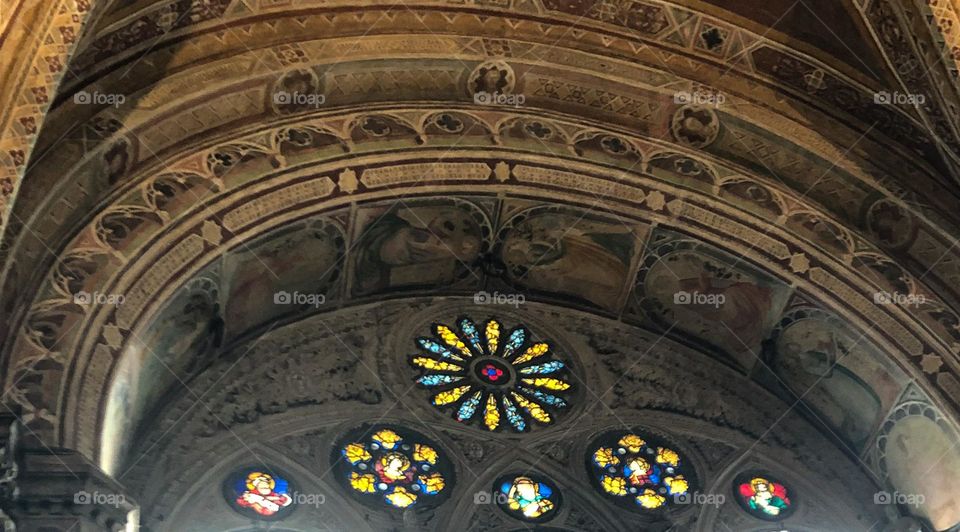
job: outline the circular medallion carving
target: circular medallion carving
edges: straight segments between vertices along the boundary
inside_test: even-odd
[[[671,129],[673,135],[678,142],[696,148],[705,148],[714,142],[720,133],[720,121],[715,111],[707,107],[691,105],[684,105],[677,110],[672,118]]]

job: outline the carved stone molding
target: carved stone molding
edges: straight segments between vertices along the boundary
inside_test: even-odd
[[[850,273],[842,273],[848,268],[820,250],[808,248],[785,234],[782,227],[770,227],[762,232],[740,222],[721,222],[713,210],[720,209],[730,214],[738,211],[666,184],[644,181],[645,190],[637,180],[637,198],[625,202],[624,214],[688,230],[721,231],[715,238],[718,244],[733,250],[736,255],[755,254],[753,259],[786,279],[799,279],[803,290],[828,290],[814,297],[834,305],[847,306],[859,301],[854,315],[843,311],[849,319],[862,313],[870,318],[860,326],[869,331],[874,329],[873,323],[884,323],[884,328],[867,334],[879,334],[899,343],[905,353],[911,353],[917,368],[931,375],[931,380],[950,394],[953,355],[943,356],[949,349],[923,329],[918,336],[911,332],[910,320],[924,318],[937,327],[942,327],[939,315],[944,310],[930,310],[928,314],[905,314],[895,308],[883,308],[871,303],[872,297],[856,295],[873,293],[874,279],[857,272],[842,302],[833,298],[841,284],[840,276],[850,279]],[[93,321],[77,331],[91,327],[105,327],[106,348],[119,331],[133,329],[158,308],[158,302],[149,303],[143,296],[155,290],[142,291],[134,286],[164,286],[164,293],[168,293],[178,285],[173,280],[200,269],[223,250],[224,240],[240,242],[267,229],[263,227],[252,228],[261,217],[244,215],[235,227],[240,234],[218,230],[210,234],[211,220],[198,221],[194,227],[177,227],[180,241],[159,260],[144,256],[140,266],[149,270],[148,276],[132,275],[129,268],[123,276],[130,289],[108,284],[99,290],[108,293],[119,292],[128,294],[125,304],[115,315],[103,307],[70,318]],[[278,225],[299,218],[325,204],[334,206],[359,199],[360,193],[334,192],[332,178],[322,178],[291,185],[290,193],[277,190],[268,200],[272,210],[292,209],[293,215],[271,218],[269,223]],[[514,190],[528,194],[535,190],[524,181],[537,176],[544,177],[543,184],[559,189],[548,194],[555,197],[562,194],[563,189],[590,187],[585,192],[605,201],[607,197],[619,197],[615,184],[607,184],[598,175],[595,181],[581,178],[590,171],[587,165],[580,174],[534,166],[535,159],[521,164],[506,164],[508,184],[516,182]],[[19,363],[29,371],[32,365],[49,357],[41,352],[45,335],[31,333],[24,336],[24,345],[40,345],[34,356],[27,356],[28,351],[20,351],[25,356]],[[421,166],[411,165],[391,168],[402,181],[417,185],[423,175]],[[51,329],[45,316],[57,307],[55,303],[36,314],[37,324],[30,327],[38,331]],[[232,213],[244,210],[230,206],[232,201],[227,199],[215,208],[226,222],[235,218]],[[484,164],[490,174],[487,183],[499,184],[495,169],[505,167],[492,161]],[[101,335],[87,334],[83,350],[95,349]],[[367,195],[372,198],[389,197],[399,191],[381,192],[374,187]],[[308,198],[308,190],[320,198],[307,208],[296,206]],[[365,181],[367,173],[364,168],[355,166],[353,177]],[[331,169],[328,174],[341,179],[350,172]],[[483,184],[479,181],[467,190],[482,192]],[[73,298],[64,293],[56,299],[69,303]],[[780,234],[780,242],[774,242],[768,234]],[[736,236],[743,243],[734,245],[730,236]],[[941,362],[932,366],[928,354]],[[250,205],[257,212],[264,207]],[[65,308],[59,316],[69,316]],[[467,166],[479,168],[474,161]],[[191,263],[189,271],[181,269]]]

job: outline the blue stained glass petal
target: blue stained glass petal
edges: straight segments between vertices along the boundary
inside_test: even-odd
[[[472,346],[478,354],[484,354],[485,352],[481,342],[480,336],[475,324],[471,320],[464,318],[459,323],[460,330],[467,338]]]
[[[542,497],[547,498],[551,497],[552,493],[552,491],[546,484],[542,483],[538,483],[539,489],[539,493]]]
[[[458,421],[465,422],[472,418],[476,411],[481,399],[482,392],[478,391],[469,399],[462,404],[459,409],[457,415]]]
[[[516,407],[507,396],[503,396],[502,400],[505,412],[509,422],[513,425],[516,430],[521,432],[525,430],[526,426],[525,421],[519,413]]]
[[[425,386],[437,386],[445,384],[449,384],[461,380],[463,376],[447,375],[425,375],[427,376],[420,377],[417,382]]]
[[[538,399],[548,405],[560,408],[567,406],[567,403],[559,397],[544,392],[523,387],[519,387],[520,390],[525,393]]]
[[[520,373],[528,375],[533,374],[549,374],[561,370],[565,366],[563,362],[559,361],[552,361],[547,363],[531,366],[520,369]]]
[[[463,358],[453,353],[446,347],[428,338],[421,338],[423,337],[417,339],[418,344],[423,348],[431,352],[446,358],[458,361],[463,361]]]
[[[517,351],[523,346],[526,340],[526,329],[519,327],[511,332],[508,341],[504,344],[502,354],[503,358],[508,359],[512,358]]]

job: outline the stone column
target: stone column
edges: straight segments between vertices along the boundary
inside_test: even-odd
[[[47,447],[32,437],[19,423],[15,414],[0,405],[0,508],[4,532],[115,532],[125,530],[129,512],[137,506],[126,494],[124,488],[78,452],[67,449]]]

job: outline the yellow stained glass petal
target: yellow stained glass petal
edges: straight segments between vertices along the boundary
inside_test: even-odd
[[[668,488],[670,495],[681,495],[686,493],[689,489],[689,485],[685,478],[681,475],[676,476],[678,477],[667,477],[664,479],[664,483]]]
[[[366,461],[372,459],[371,455],[363,445],[358,443],[350,443],[344,447],[343,452],[344,457],[353,465],[355,465],[360,462]]]
[[[484,416],[484,422],[488,429],[492,431],[498,427],[500,420],[500,415],[494,395],[490,393],[487,400]]]
[[[436,325],[436,334],[449,346],[458,350],[464,357],[469,358],[473,356],[469,349],[451,329],[444,325]]]
[[[400,486],[395,487],[393,492],[385,496],[385,499],[391,504],[399,508],[405,508],[411,505],[417,500],[417,496]]]
[[[441,371],[462,371],[462,367],[448,362],[440,361],[427,357],[416,357],[412,359],[412,363],[417,366],[430,370]]]
[[[598,448],[594,454],[594,460],[597,465],[601,467],[606,467],[609,465],[616,465],[620,463],[620,459],[614,453],[613,449],[609,448]]]
[[[534,419],[543,423],[549,423],[552,421],[550,415],[542,407],[520,395],[515,392],[510,392],[516,402],[530,414]]]
[[[413,457],[415,461],[422,462],[426,462],[432,465],[437,463],[438,455],[437,451],[427,445],[419,444],[415,444],[415,447]]]
[[[461,398],[465,393],[471,389],[470,384],[465,386],[462,386],[436,394],[433,398],[433,403],[437,406],[443,406],[454,402]]]
[[[357,491],[363,493],[375,493],[375,477],[371,474],[360,474],[356,472],[351,472],[350,485]]]
[[[559,379],[542,377],[540,378],[528,378],[522,379],[523,383],[533,386],[558,391],[567,390],[572,386],[568,383]]]
[[[545,343],[537,343],[530,347],[519,357],[513,361],[513,365],[519,365],[546,354],[549,350],[549,345]]]
[[[500,330],[500,324],[495,320],[490,320],[486,326],[486,335],[488,351],[489,355],[495,355],[499,346]]]
[[[379,431],[372,436],[372,439],[378,443],[384,448],[390,450],[394,449],[399,444],[402,439],[400,435],[393,431],[388,429],[384,429]]]
[[[418,479],[422,487],[423,492],[429,495],[433,495],[443,490],[445,486],[445,481],[441,474],[437,473],[431,473],[433,474],[419,476]]]
[[[626,481],[623,477],[612,477],[604,475],[601,480],[603,489],[610,494],[618,496],[623,496],[627,494]]]
[[[667,464],[675,467],[679,465],[680,459],[678,453],[668,448],[658,447],[656,462],[663,464]]]
[[[650,489],[646,489],[644,492],[636,497],[637,502],[643,507],[649,509],[654,509],[658,508],[664,504],[666,500],[665,498],[654,491]]]
[[[639,452],[646,443],[643,439],[636,435],[632,434],[627,434],[619,440],[618,444],[633,453]]]

